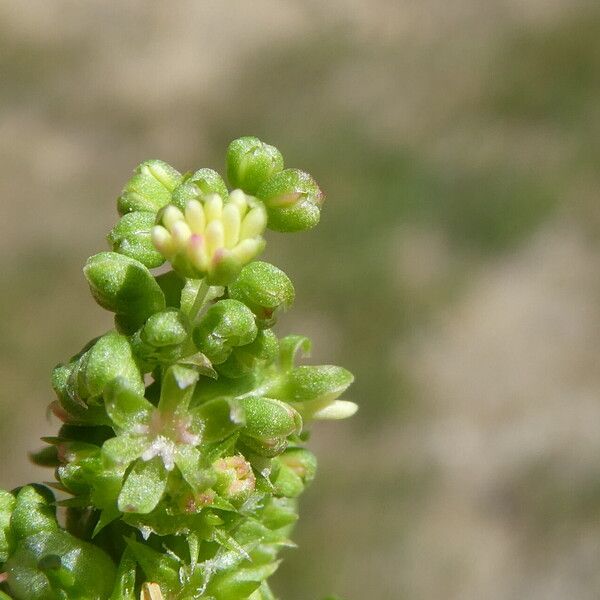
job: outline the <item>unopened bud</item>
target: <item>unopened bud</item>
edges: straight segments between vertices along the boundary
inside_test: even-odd
[[[256,314],[259,327],[271,327],[276,322],[276,313],[281,309],[285,310],[293,304],[295,292],[292,282],[284,272],[270,263],[259,261],[254,261],[245,266],[238,277],[228,288],[230,297],[239,300],[248,306]]]
[[[181,181],[182,175],[168,164],[160,160],[149,160],[140,164],[136,169],[133,176],[125,186],[121,195],[118,199],[118,208],[120,215],[136,211],[155,212],[171,201],[171,194]]]
[[[235,299],[226,299],[218,302],[209,309],[193,332],[194,342],[198,349],[206,355],[213,364],[223,363],[230,355],[234,347],[243,346],[250,343],[256,338],[257,330],[253,314],[245,305]]]
[[[144,391],[143,379],[135,360],[127,337],[114,331],[112,331],[99,338],[76,362],[69,376],[69,384],[80,400],[96,398],[101,395],[108,384],[118,377],[122,378],[136,393],[143,395]]]
[[[162,363],[172,363],[180,357],[184,343],[188,337],[188,325],[187,320],[181,312],[174,309],[170,309],[153,314],[140,330],[132,338],[131,342],[135,355],[149,364]]]
[[[91,292],[98,304],[109,311],[124,315],[129,318],[132,326],[136,323],[142,324],[152,314],[165,308],[165,297],[160,287],[152,275],[143,264],[136,260],[114,252],[102,252],[89,258],[84,268],[84,274],[89,284]]]
[[[255,489],[255,477],[250,464],[246,461],[242,455],[236,455],[219,459],[213,463],[213,468],[217,476],[217,481],[214,487],[215,491],[224,498],[237,504],[245,501]]]
[[[261,185],[278,172],[282,171],[284,164],[283,158],[278,149],[262,142],[256,137],[247,136],[231,141],[227,151],[227,176],[232,187],[239,188],[250,194],[254,195]]]
[[[124,215],[108,235],[108,241],[114,251],[137,260],[150,269],[161,266],[165,260],[163,256],[155,247],[152,241],[150,232],[156,221],[155,213],[147,212],[132,212]]]
[[[308,173],[295,169],[287,169],[275,175],[260,186],[257,192],[256,196],[265,203],[268,215],[268,227],[276,231],[289,232],[308,230],[313,227],[319,222],[321,206],[324,200],[324,196],[316,182]]]
[[[207,168],[202,168],[183,180],[179,186],[173,191],[171,203],[183,211],[190,200],[195,200],[200,201],[206,196],[212,194],[217,194],[223,198],[227,198],[228,194],[227,187],[219,174],[214,170]]]
[[[287,446],[287,437],[294,434],[299,434],[302,429],[302,419],[299,413],[289,405],[274,399],[257,397],[250,397],[239,400],[245,414],[245,425],[242,438],[244,442],[250,449],[263,456],[275,456],[281,453]]]
[[[259,329],[254,341],[249,344],[239,347],[234,348],[230,356],[225,362],[218,366],[218,371],[220,374],[230,378],[238,378],[246,375],[254,370],[261,365],[265,364],[269,364],[275,360],[278,354],[278,340],[274,333],[269,329]]]

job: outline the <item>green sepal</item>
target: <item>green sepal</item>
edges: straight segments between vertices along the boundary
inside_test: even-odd
[[[311,340],[305,336],[295,335],[289,335],[280,340],[279,345],[279,364],[282,371],[288,371],[294,367],[295,361],[299,352],[303,358],[309,356],[311,349]]]
[[[126,336],[113,331],[98,338],[94,345],[81,356],[73,366],[69,379],[69,396],[77,398],[84,401],[90,398],[97,398],[102,395],[106,386],[118,377],[125,381],[130,388],[139,394],[143,394],[144,388],[143,379],[132,353],[132,349]]]
[[[37,484],[31,484],[20,489],[16,496],[16,500],[10,520],[10,526],[15,539],[19,540],[43,531],[55,531],[59,529],[56,519],[55,497],[50,488]]]
[[[274,399],[258,397],[250,397],[239,400],[245,414],[245,424],[242,434],[242,441],[252,450],[262,456],[275,456],[281,453],[287,445],[287,436],[299,433],[302,429],[302,419],[299,413],[289,405]]]
[[[285,383],[278,396],[283,400],[294,402],[321,401],[326,403],[338,398],[352,383],[355,377],[348,371],[341,367],[330,365],[322,365],[318,366],[300,366],[289,371],[286,377]]]
[[[303,492],[305,488],[314,478],[316,471],[316,457],[310,452],[303,448],[287,448],[286,451],[273,460],[277,465],[276,473],[273,479],[274,493],[277,496],[282,496],[290,498],[296,498]]]
[[[219,442],[227,438],[240,428],[244,423],[244,415],[238,402],[232,399],[224,398],[216,398],[206,402],[191,410],[192,415],[204,423],[202,438],[204,442],[209,443]]]
[[[161,392],[158,409],[163,415],[171,415],[173,414],[182,415],[186,413],[193,394],[195,385],[200,375],[196,369],[181,365],[175,364],[168,368],[163,378],[161,385]]]
[[[175,463],[185,481],[188,483],[194,492],[200,492],[208,488],[214,483],[215,479],[214,475],[209,471],[202,468],[202,456],[199,450],[193,446],[189,445],[179,445],[175,453]]]
[[[241,346],[248,344],[254,340],[258,331],[253,314],[247,306],[235,299],[226,299],[217,302],[207,311],[193,333],[193,339],[197,348],[206,355],[213,364],[223,363],[229,356],[234,347]]]
[[[136,212],[125,213],[108,235],[107,240],[113,251],[137,260],[149,268],[157,268],[165,262],[165,258],[155,247],[151,239],[151,229],[155,225],[156,215],[150,212]]]
[[[143,211],[156,213],[160,208],[171,201],[171,194],[180,183],[182,179],[182,175],[168,164],[160,160],[153,159],[145,161],[136,168],[133,176],[125,186],[117,204],[118,210],[121,215],[136,211]]]
[[[168,474],[160,457],[155,457],[148,461],[139,460],[135,462],[132,469],[127,476],[118,498],[118,506],[120,511],[124,513],[132,513],[147,514],[154,509],[162,497],[166,488]]]
[[[119,315],[124,315],[128,328],[136,324],[141,325],[154,313],[165,309],[166,304],[164,295],[160,287],[148,269],[139,261],[115,252],[102,252],[89,258],[84,268],[84,274],[89,284],[92,295],[100,306]]]
[[[159,348],[181,344],[187,339],[188,333],[188,325],[187,320],[183,314],[176,310],[170,309],[152,315],[141,329],[140,337],[143,342],[155,348]]]
[[[116,431],[130,430],[136,426],[145,424],[149,421],[154,406],[140,394],[139,390],[130,385],[129,381],[121,377],[117,377],[108,384],[104,391],[104,395],[106,411],[115,427]]]
[[[287,232],[292,232],[308,230],[318,224],[320,217],[320,210],[324,199],[324,195],[315,181],[309,174],[297,169],[285,169],[263,183],[257,191],[256,196],[264,202],[268,216],[268,227],[276,231]]]
[[[207,593],[221,600],[242,600],[247,597],[260,587],[261,583],[273,574],[279,566],[279,562],[269,564],[265,565],[241,568],[230,570],[217,574],[212,580],[207,589]]]
[[[280,310],[289,308],[293,303],[295,296],[295,291],[292,283],[288,276],[281,270],[273,265],[262,261],[253,261],[242,268],[239,277],[228,286],[229,296],[246,304],[255,313],[259,327],[270,327],[276,322],[276,313]]]
[[[239,347],[234,348],[228,359],[223,363],[217,366],[217,369],[220,374],[230,378],[238,378],[243,377],[265,364],[269,364],[273,362],[277,356],[278,352],[278,340],[274,333],[269,329],[259,329],[255,340],[249,344]]]
[[[254,195],[261,185],[275,174],[283,170],[284,162],[282,155],[277,148],[264,143],[258,138],[251,136],[245,136],[232,141],[227,150],[227,175],[230,185],[234,188],[239,188],[249,194]]]
[[[51,446],[47,446],[34,452],[29,453],[29,457],[33,464],[44,467],[57,467],[60,463],[56,447]]]
[[[170,270],[155,277],[157,283],[163,292],[165,299],[166,306],[169,308],[178,308],[180,304],[182,292],[187,280],[174,271]]]
[[[115,585],[109,600],[137,600],[135,592],[136,572],[137,567],[133,552],[128,546],[123,553],[118,567],[115,579]]]
[[[145,451],[147,444],[147,439],[144,437],[125,435],[119,435],[106,441],[102,447],[102,455],[111,463],[117,465],[127,465],[139,457]]]
[[[171,364],[179,359],[184,349],[183,345],[188,337],[188,320],[181,312],[174,309],[168,309],[152,315],[139,331],[132,336],[131,343],[134,353],[150,370],[157,364]]]
[[[146,545],[126,537],[126,543],[148,580],[158,583],[164,592],[170,591],[175,592],[179,585],[179,565],[178,561],[168,554],[159,552]]]
[[[171,203],[183,211],[190,200],[199,200],[204,196],[213,193],[219,194],[225,201],[228,196],[227,186],[219,174],[214,170],[207,168],[202,168],[185,178],[179,186],[173,192]]]
[[[16,550],[4,566],[8,574],[8,583],[11,594],[18,600],[107,600],[114,585],[115,567],[108,555],[98,547],[78,539],[63,530],[44,531],[28,536],[19,543]]]
[[[263,525],[272,530],[277,530],[292,525],[298,520],[297,505],[296,501],[288,497],[271,497],[265,504],[260,516]]]

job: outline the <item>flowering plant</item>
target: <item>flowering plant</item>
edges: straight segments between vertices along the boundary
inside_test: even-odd
[[[318,224],[323,195],[310,175],[296,169],[285,169],[280,151],[251,136],[232,141],[227,152],[227,174],[234,191],[229,191],[219,174],[207,168],[183,175],[161,160],[142,162],[118,198],[119,221],[107,237],[112,250],[91,256],[83,270],[97,304],[115,314],[115,328],[88,343],[79,353],[53,370],[52,382],[56,397],[50,408],[63,423],[56,437],[43,438],[47,445],[33,456],[35,463],[54,467],[59,501],[49,487],[32,483],[11,492],[0,490],[0,599],[31,600],[273,600],[267,580],[279,566],[278,550],[291,544],[289,537],[297,516],[297,499],[316,474],[316,458],[304,446],[312,420],[346,418],[354,413],[357,405],[339,398],[354,379],[347,370],[334,366],[297,366],[297,358],[310,350],[310,340],[301,336],[277,337],[272,328],[281,313],[294,302],[294,286],[285,273],[272,264],[255,260],[264,248],[266,228],[283,232],[304,231]]]

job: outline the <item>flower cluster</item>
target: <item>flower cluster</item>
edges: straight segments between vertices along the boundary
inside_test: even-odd
[[[217,172],[205,168],[184,176],[160,160],[142,162],[118,199],[119,221],[107,237],[112,250],[93,255],[83,269],[96,303],[114,314],[115,328],[88,343],[78,354],[54,369],[52,382],[56,397],[50,408],[63,423],[56,437],[43,438],[47,445],[33,456],[36,463],[54,467],[60,500],[46,486],[32,485],[10,492],[0,491],[0,599],[37,600],[274,600],[267,579],[278,569],[280,549],[291,544],[289,537],[297,516],[297,499],[316,474],[316,458],[304,446],[313,420],[346,418],[356,411],[356,404],[339,398],[354,379],[346,369],[330,365],[297,365],[298,359],[310,351],[309,339],[295,335],[279,338],[273,328],[282,312],[291,306],[296,292],[286,273],[270,263],[254,260],[265,246],[264,230],[302,231],[318,223],[323,196],[313,179],[301,170],[285,169],[280,151],[251,136],[233,141],[226,157],[231,193]],[[64,527],[56,519],[57,508],[64,512]]]

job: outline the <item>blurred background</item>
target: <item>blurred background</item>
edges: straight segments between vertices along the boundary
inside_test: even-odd
[[[106,247],[104,237],[116,219],[115,199],[134,167],[145,158],[162,158],[182,171],[207,166],[223,171],[226,143],[242,135],[256,135],[281,149],[288,165],[312,172],[328,195],[320,227],[306,234],[270,236],[267,258],[290,274],[297,287],[297,306],[283,318],[279,331],[305,333],[314,340],[313,361],[345,365],[357,376],[348,398],[360,402],[361,410],[352,421],[316,427],[311,445],[320,458],[320,475],[304,499],[296,549],[288,552],[274,587],[284,600],[318,599],[333,591],[346,599],[419,600],[585,600],[598,598],[600,587],[600,64],[600,4],[575,0],[381,0],[125,1],[4,1],[0,3],[0,342],[0,486],[50,479],[51,473],[29,466],[26,453],[58,427],[47,415],[50,369],[110,326],[112,318],[93,303],[80,270],[86,258]]]

